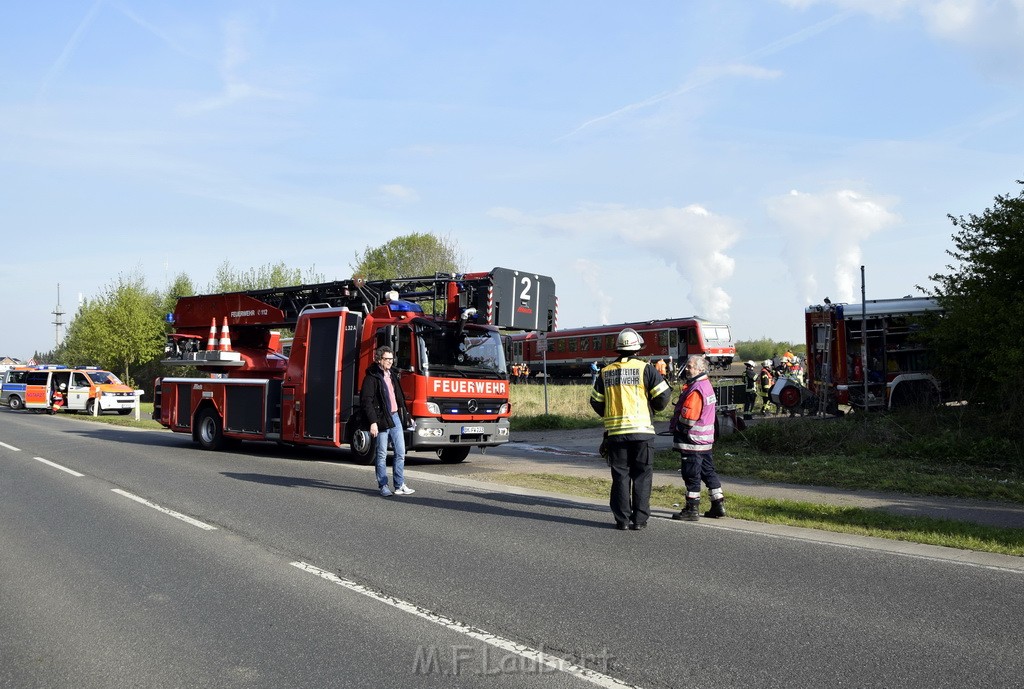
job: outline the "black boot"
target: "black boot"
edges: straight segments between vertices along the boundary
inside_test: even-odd
[[[711,507],[708,511],[704,513],[704,517],[715,518],[719,518],[727,516],[724,507],[724,499],[720,499],[711,501]]]
[[[691,521],[698,521],[700,517],[699,510],[699,498],[687,498],[686,501],[685,508],[679,512],[672,515],[672,519],[676,520]]]

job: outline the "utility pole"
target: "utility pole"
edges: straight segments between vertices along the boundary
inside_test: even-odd
[[[55,326],[55,348],[59,347],[60,343],[60,334],[61,328],[64,324],[63,317],[65,314],[61,307],[60,298],[60,282],[57,285],[57,293],[58,297],[55,309],[52,313],[55,317],[53,323]]]

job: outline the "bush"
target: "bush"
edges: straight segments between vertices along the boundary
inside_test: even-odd
[[[758,423],[726,440],[748,444],[763,454],[796,457],[829,455],[834,456],[921,460],[936,464],[994,467],[1024,473],[1024,448],[1012,438],[1000,432],[1000,425],[990,420],[981,409],[970,409],[963,407],[943,407],[931,410],[911,410],[888,413],[854,414],[839,418],[803,418],[790,421]]]

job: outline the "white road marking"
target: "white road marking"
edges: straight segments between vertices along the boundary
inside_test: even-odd
[[[616,689],[640,689],[635,685],[627,684],[612,677],[572,663],[560,657],[543,652],[437,614],[416,605],[341,578],[336,575],[304,562],[291,562],[292,566],[325,579],[353,591],[474,639],[519,656],[540,665],[569,674],[598,686]]]
[[[1,446],[16,452],[21,450],[18,448],[2,442],[0,442],[0,446]]]
[[[56,463],[41,457],[34,457],[34,459],[40,462],[70,474],[77,477],[83,477],[83,474],[60,465]]]
[[[120,489],[113,489],[111,491],[123,496],[180,520],[202,529],[207,530],[216,530],[217,527],[210,525],[172,510],[163,507]]]

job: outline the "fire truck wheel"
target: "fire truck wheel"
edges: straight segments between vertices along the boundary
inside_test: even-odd
[[[374,464],[375,460],[375,442],[368,430],[359,428],[353,434],[350,443],[351,452],[359,464],[366,465]]]
[[[21,398],[17,395],[11,395],[8,400],[8,404],[12,410],[19,410],[23,408],[24,404]]]
[[[469,455],[471,449],[468,445],[461,447],[457,447],[443,448],[438,451],[438,456],[443,463],[453,464],[463,462]]]
[[[206,450],[216,451],[220,449],[224,446],[224,438],[220,418],[216,411],[210,408],[205,408],[198,414],[196,422],[196,438],[202,448]]]

